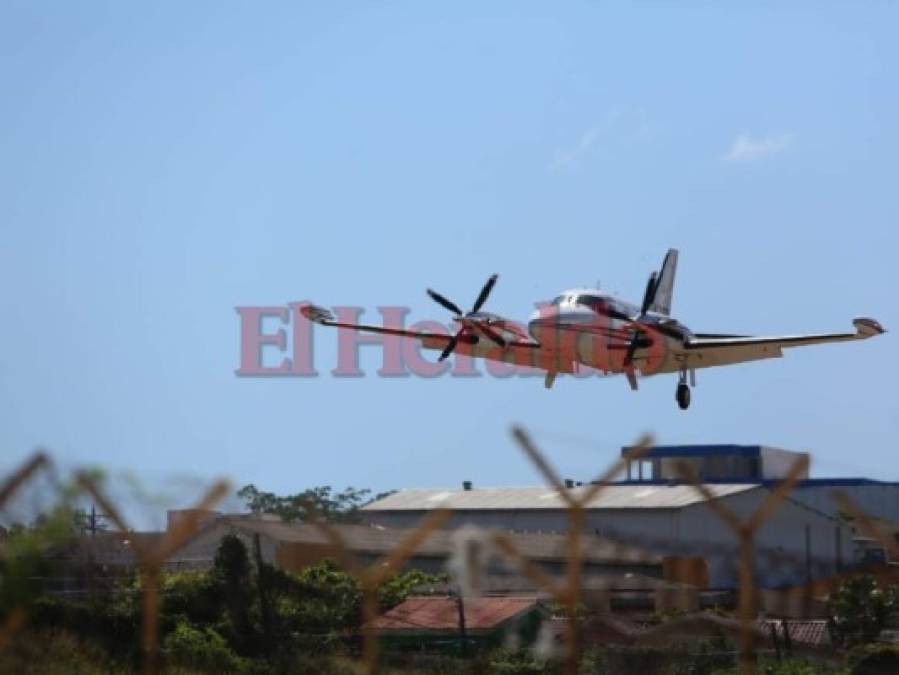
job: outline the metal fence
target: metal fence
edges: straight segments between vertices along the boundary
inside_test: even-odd
[[[521,573],[565,609],[563,659],[565,674],[575,675],[582,653],[579,613],[582,591],[583,533],[587,506],[625,470],[628,461],[642,458],[653,443],[650,436],[641,437],[630,449],[576,497],[522,427],[513,427],[512,434],[524,454],[567,506],[566,571],[560,581],[522,553],[509,533],[495,532],[489,535],[491,546],[520,569]],[[683,480],[701,495],[710,511],[732,531],[738,554],[738,662],[741,675],[752,673],[761,647],[756,625],[757,593],[754,570],[757,557],[755,542],[758,531],[777,511],[808,467],[808,456],[801,456],[750,517],[742,519],[716,499],[689,464],[681,461],[676,468]],[[377,590],[452,515],[447,509],[436,509],[423,518],[398,547],[376,562],[364,565],[338,530],[307,508],[307,520],[317,526],[330,543],[338,563],[357,579],[363,595],[362,638],[361,658],[366,673],[377,673],[381,656],[375,621],[378,611]],[[150,548],[136,539],[132,544],[139,572],[142,607],[142,672],[153,675],[160,671],[159,625],[160,601],[159,589],[160,575],[167,560],[200,528],[201,512],[212,508],[230,492],[229,483],[221,479],[209,487],[192,508],[168,530],[159,542]],[[893,535],[860,510],[846,493],[837,491],[833,496],[841,512],[851,518],[862,533],[880,543],[890,555],[899,560],[899,548]],[[0,488],[0,510],[20,490],[42,472],[53,473],[53,464],[47,455],[38,452],[7,477]],[[117,505],[105,494],[91,473],[76,473],[76,484],[83,494],[90,497],[121,533],[132,531]],[[27,613],[21,608],[9,612],[0,626],[0,650],[6,647],[27,624]],[[789,589],[789,601],[798,607],[808,603],[817,586],[811,583]],[[479,572],[475,558],[468,558],[461,574],[473,579]],[[619,532],[619,544],[647,544],[635,538],[621,542],[628,535]]]

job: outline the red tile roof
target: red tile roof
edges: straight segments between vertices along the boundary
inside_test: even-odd
[[[408,599],[376,619],[374,626],[378,631],[458,631],[459,627],[458,607],[456,597],[414,597]],[[533,608],[539,603],[535,597],[488,597],[486,598],[466,598],[464,602],[466,631],[488,631],[516,616]]]

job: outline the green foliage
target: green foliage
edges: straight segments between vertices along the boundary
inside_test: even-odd
[[[128,664],[113,659],[103,650],[91,642],[78,638],[68,631],[32,629],[16,636],[10,645],[0,651],[0,673],[27,673],[31,675],[107,675],[111,673],[129,673],[133,671]]]
[[[42,596],[32,607],[29,616],[29,625],[44,630],[56,630],[68,633],[81,640],[88,641],[119,658],[129,658],[137,655],[140,642],[140,627],[141,619],[139,598],[126,592],[116,600],[101,597],[95,600],[68,600],[52,596]]]
[[[11,528],[4,543],[3,555],[0,559],[0,614],[16,607],[27,609],[37,600],[43,590],[41,579],[52,575],[53,565],[46,553],[52,547],[68,543],[74,535],[72,511],[67,504],[63,503],[38,517],[32,525],[27,527],[20,525]]]
[[[226,585],[245,584],[250,580],[251,568],[248,553],[246,547],[241,539],[235,535],[229,534],[222,538],[213,562],[213,573],[217,580]]]
[[[800,659],[787,659],[780,661],[762,659],[756,665],[753,672],[757,675],[849,675],[849,672],[842,668],[837,669],[825,666],[820,663],[812,662]],[[740,670],[735,666],[724,670],[716,670],[712,675],[738,675]]]
[[[239,673],[247,671],[247,665],[231,650],[223,637],[210,627],[197,628],[182,619],[166,637],[163,644],[163,650],[167,661],[175,664],[197,669],[204,672],[227,673]]]
[[[857,647],[850,652],[849,662],[851,675],[875,675],[899,673],[899,646],[891,644],[872,644]]]
[[[226,621],[218,627],[240,654],[249,654],[255,651],[257,632],[253,617],[253,605],[256,598],[255,588],[250,561],[246,547],[241,539],[234,535],[226,535],[221,542],[215,556],[212,570],[213,594],[219,601],[224,610]]]
[[[434,575],[415,570],[397,573],[390,577],[379,587],[378,594],[379,607],[382,612],[398,605],[404,601],[417,589],[425,589],[430,585],[448,582],[449,578],[447,574]]]
[[[327,559],[294,575],[272,570],[273,587],[277,592],[276,603],[277,615],[283,619],[290,630],[301,634],[320,635],[330,635],[332,640],[341,634],[360,625],[362,597],[362,591],[356,579],[331,560]],[[394,574],[383,583],[378,592],[379,610],[385,611],[403,602],[416,588],[445,581],[445,575],[433,575],[414,570]]]
[[[734,644],[722,637],[673,644],[669,646],[618,646],[589,650],[582,660],[579,671],[580,675],[629,675],[633,673],[642,673],[659,675],[730,675],[735,661],[736,652]]]
[[[857,645],[873,642],[885,626],[887,621],[898,610],[896,592],[884,592],[878,588],[874,577],[866,574],[850,578],[832,595],[828,602],[828,612],[831,618],[831,632],[835,645],[843,647],[853,647]]]
[[[311,509],[318,517],[330,522],[352,523],[359,521],[358,509],[367,502],[371,490],[349,487],[340,492],[334,492],[331,486],[320,486],[307,489],[294,495],[280,496],[270,492],[259,491],[253,484],[242,487],[237,493],[253,513],[265,513],[278,515],[283,521],[290,522],[305,519],[307,509]]]
[[[516,649],[500,649],[490,654],[486,670],[489,675],[553,675],[560,672],[559,663],[537,659],[530,650]]]
[[[172,623],[185,619],[198,624],[211,624],[221,619],[222,609],[222,596],[226,587],[221,579],[208,573],[196,571],[182,571],[164,573],[160,579],[162,617]]]
[[[334,634],[359,625],[362,593],[356,580],[329,560],[325,560],[321,564],[309,567],[292,577],[289,592],[282,594],[277,600],[278,613],[291,630],[303,634]]]

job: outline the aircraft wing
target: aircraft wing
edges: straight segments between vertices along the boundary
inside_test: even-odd
[[[455,352],[469,356],[561,373],[575,373],[575,367],[572,361],[544,348],[536,341],[517,339],[510,339],[508,335],[503,336],[506,340],[506,346],[501,348],[488,340],[474,339],[469,335],[465,335],[460,338]],[[307,305],[300,308],[300,312],[309,320],[322,325],[343,329],[347,329],[384,334],[419,340],[424,348],[442,350],[450,340],[450,334],[427,331],[418,331],[367,324],[359,324],[336,321],[332,313],[327,309],[313,305]]]
[[[807,345],[865,339],[885,332],[881,325],[875,320],[867,318],[858,318],[853,321],[856,331],[852,333],[840,333],[796,335],[763,337],[697,334],[685,341],[683,353],[690,368],[699,368],[733,364],[748,361],[782,357],[782,349]]]

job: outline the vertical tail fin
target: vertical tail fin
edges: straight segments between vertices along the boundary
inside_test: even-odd
[[[652,305],[650,307],[650,311],[669,316],[671,312],[671,304],[677,264],[678,260],[678,250],[673,248],[668,250],[662,265],[659,275]]]

